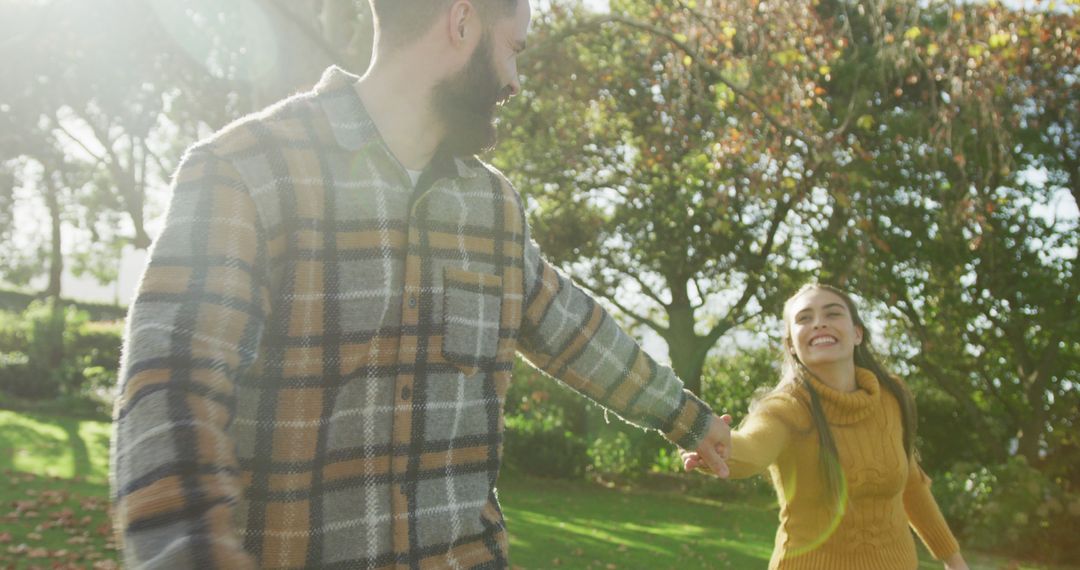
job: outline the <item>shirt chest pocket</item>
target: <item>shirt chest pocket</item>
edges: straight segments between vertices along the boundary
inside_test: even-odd
[[[457,268],[444,268],[444,296],[443,303],[445,331],[442,346],[443,357],[454,364],[467,376],[471,376],[483,368],[490,368],[497,360],[500,336],[501,308],[503,294],[502,279],[496,275],[470,272]]]

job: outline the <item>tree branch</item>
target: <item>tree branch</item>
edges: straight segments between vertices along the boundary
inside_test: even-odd
[[[612,296],[606,295],[589,284],[584,282],[575,281],[582,287],[596,296],[603,298],[610,302],[621,312],[625,314],[639,324],[647,326],[662,336],[666,335],[668,329],[649,319],[629,309],[619,302]]]
[[[287,21],[294,26],[316,46],[330,61],[333,64],[344,68],[348,66],[341,55],[336,48],[332,45],[316,30],[310,25],[302,20],[291,10],[282,4],[280,0],[267,0],[270,5]]]
[[[722,70],[711,64],[706,63],[698,51],[680,39],[671,31],[624,16],[615,14],[605,14],[592,17],[579,24],[554,35],[535,48],[530,49],[529,52],[537,53],[552,45],[556,45],[573,36],[586,33],[593,29],[609,24],[619,24],[662,38],[690,57],[692,61],[701,65],[707,77],[723,84],[762,115],[768,123],[782,133],[804,143],[809,150],[816,147],[809,138],[802,133],[786,125],[766,108],[758,99],[725,77]]]
[[[70,140],[75,143],[100,164],[105,164],[106,160],[92,151],[86,144],[67,129],[60,121],[55,120],[56,128]]]

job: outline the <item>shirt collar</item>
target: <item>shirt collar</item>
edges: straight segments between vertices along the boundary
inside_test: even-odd
[[[336,66],[331,66],[324,73],[314,89],[314,95],[324,111],[335,139],[342,148],[354,151],[359,150],[371,143],[378,142],[385,146],[375,124],[365,107],[355,87],[359,77]],[[438,152],[432,161],[434,166],[440,169],[440,174],[446,175],[450,174],[449,165],[444,161],[452,160],[453,171],[460,177],[471,178],[479,175],[479,161],[474,157],[461,158],[457,157],[449,158]]]

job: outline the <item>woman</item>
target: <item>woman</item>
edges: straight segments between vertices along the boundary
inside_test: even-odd
[[[930,480],[917,464],[914,449],[916,422],[914,401],[908,389],[877,362],[869,345],[869,335],[849,294],[827,285],[806,285],[784,303],[784,366],[780,384],[750,407],[750,414],[732,435],[731,477],[743,478],[769,471],[780,502],[780,522],[769,569],[912,570],[919,565],[909,523],[937,559],[949,570],[967,570],[957,543],[930,492]],[[697,454],[686,452],[682,456],[689,470],[701,463]]]

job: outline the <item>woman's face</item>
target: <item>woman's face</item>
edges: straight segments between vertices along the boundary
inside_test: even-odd
[[[854,360],[854,348],[862,342],[863,332],[861,327],[855,325],[851,314],[844,300],[834,293],[823,289],[811,289],[796,297],[788,304],[785,321],[789,331],[791,346],[787,347],[808,367],[841,363]]]

